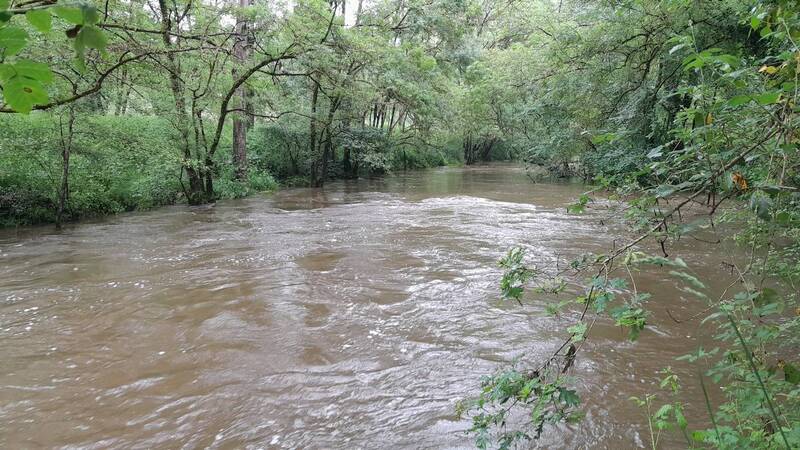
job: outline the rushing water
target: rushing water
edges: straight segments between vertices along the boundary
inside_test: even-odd
[[[58,234],[48,227],[2,232],[0,245],[0,447],[328,448],[333,447],[469,448],[468,421],[455,417],[455,401],[475,392],[480,378],[523,353],[528,361],[547,354],[560,344],[576,315],[545,316],[544,305],[533,298],[525,307],[498,301],[499,259],[510,246],[523,245],[537,264],[565,263],[583,252],[602,252],[625,238],[625,230],[601,202],[582,216],[567,215],[564,208],[584,189],[579,185],[531,183],[521,170],[509,166],[423,171],[379,179],[332,183],[323,189],[288,189],[269,196],[221,202],[212,207],[171,207],[75,225]],[[543,435],[542,447],[635,448],[649,443],[642,413],[628,397],[658,391],[656,371],[671,363],[685,376],[690,419],[705,420],[694,370],[672,359],[701,344],[697,321],[679,324],[666,317],[666,307],[677,317],[689,317],[705,306],[681,294],[665,272],[637,276],[637,289],[653,291],[653,317],[638,343],[627,343],[624,331],[601,319],[577,360],[574,375],[588,415],[581,424],[551,428]],[[679,253],[703,275],[724,282],[723,250],[692,241],[683,243]],[[666,442],[681,443],[672,434]]]

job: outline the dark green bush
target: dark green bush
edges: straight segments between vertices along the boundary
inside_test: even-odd
[[[71,220],[126,211],[145,209],[175,202],[179,194],[180,157],[173,127],[164,119],[141,116],[129,116],[122,118],[111,116],[79,116],[75,123],[74,137],[70,161],[70,195],[66,207],[66,219]],[[62,169],[60,124],[67,119],[55,114],[35,114],[27,115],[0,115],[0,224],[8,225],[50,222],[54,220]]]

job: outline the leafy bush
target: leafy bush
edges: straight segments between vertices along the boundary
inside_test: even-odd
[[[70,196],[67,204],[66,219],[70,220],[125,211],[145,209],[175,202],[179,196],[180,155],[176,151],[173,127],[165,120],[151,117],[133,116],[122,118],[110,116],[82,116],[76,122],[70,162]],[[56,114],[32,114],[28,116],[16,115],[0,115],[0,224],[9,225],[49,222],[54,221],[61,174],[60,122],[64,119]]]
[[[278,184],[272,176],[268,173],[259,171],[255,169],[248,170],[248,180],[244,182],[234,179],[232,170],[223,171],[220,177],[215,181],[214,186],[215,192],[218,198],[224,199],[241,198],[260,192],[266,192],[275,190]]]
[[[306,176],[310,171],[310,156],[307,150],[308,145],[307,130],[296,130],[280,125],[256,125],[248,134],[248,161],[250,166],[269,173],[282,180],[299,176]]]

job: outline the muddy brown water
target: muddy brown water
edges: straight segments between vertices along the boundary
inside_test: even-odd
[[[543,266],[588,252],[602,252],[628,235],[612,205],[600,202],[581,216],[567,215],[564,208],[585,189],[577,184],[531,183],[522,170],[509,165],[420,171],[372,180],[331,183],[323,189],[286,189],[275,194],[195,208],[177,206],[74,225],[57,234],[48,227],[1,231],[0,239],[0,448],[470,448],[469,421],[455,416],[455,401],[476,392],[480,378],[520,355],[533,362],[559,346],[576,313],[553,318],[544,314],[544,302],[531,295],[525,307],[499,302],[497,260],[513,245],[525,246],[532,261]],[[549,448],[637,448],[650,443],[643,413],[628,398],[659,391],[657,371],[670,364],[685,378],[689,420],[706,420],[694,368],[673,359],[705,342],[696,321],[677,324],[665,315],[667,307],[676,317],[689,317],[705,306],[677,290],[677,284],[664,272],[637,274],[637,289],[652,292],[653,317],[638,343],[627,343],[624,332],[605,319],[598,321],[574,368],[575,384],[584,399],[586,418],[582,423],[548,428],[538,446]],[[731,278],[719,264],[730,256],[730,249],[685,240],[674,250],[720,288]],[[681,446],[681,437],[673,432],[662,438],[666,446]]]

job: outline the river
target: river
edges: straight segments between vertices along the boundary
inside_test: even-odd
[[[465,434],[470,421],[455,417],[455,401],[476,392],[480,379],[524,352],[529,361],[548,354],[560,344],[577,313],[545,316],[544,303],[531,296],[524,307],[499,301],[497,260],[512,246],[522,245],[537,265],[562,264],[585,252],[602,252],[629,236],[611,202],[598,202],[583,215],[568,215],[564,208],[586,188],[576,184],[532,183],[521,169],[510,166],[432,169],[375,179],[329,183],[324,189],[295,189],[203,207],[176,206],[71,225],[60,233],[47,226],[0,231],[0,448],[198,448],[469,448],[473,439]],[[548,428],[539,445],[548,448],[634,448],[649,445],[644,414],[628,397],[661,392],[656,371],[669,364],[685,377],[689,419],[706,420],[694,367],[673,360],[704,342],[696,321],[676,323],[665,314],[667,307],[675,317],[690,317],[705,306],[680,292],[665,272],[638,274],[637,289],[654,292],[650,324],[637,343],[626,342],[624,331],[601,319],[577,360],[573,374],[587,414],[583,423]],[[720,264],[731,251],[693,241],[682,241],[676,250],[698,273],[723,285],[730,279]],[[680,436],[673,432],[664,443],[680,445]]]

